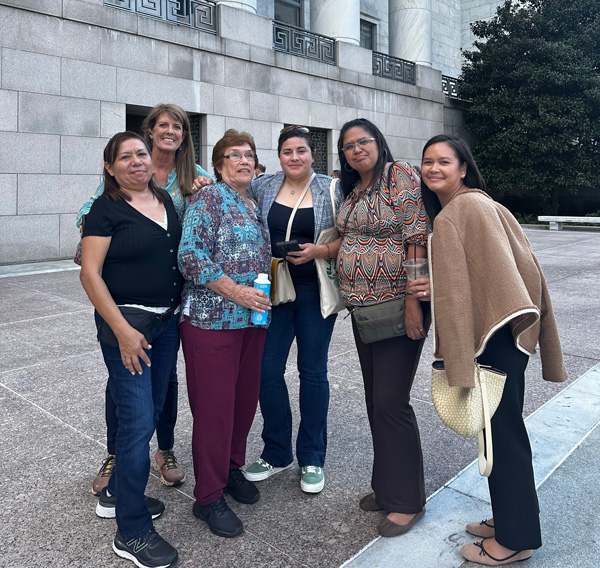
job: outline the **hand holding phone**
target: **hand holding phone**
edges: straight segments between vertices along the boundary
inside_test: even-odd
[[[285,258],[289,252],[293,251],[294,252],[299,252],[302,250],[297,240],[288,240],[290,241],[278,242],[277,241],[276,245],[279,249],[281,253],[283,258]]]

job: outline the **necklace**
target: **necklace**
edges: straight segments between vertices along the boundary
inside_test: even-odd
[[[291,190],[290,193],[292,195],[296,194],[295,193],[295,190]]]

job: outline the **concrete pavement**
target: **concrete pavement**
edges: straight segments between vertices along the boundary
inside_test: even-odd
[[[470,565],[461,561],[460,546],[469,539],[463,529],[466,521],[483,519],[490,513],[485,483],[469,465],[476,456],[476,440],[463,440],[442,425],[431,403],[429,388],[430,340],[426,344],[413,390],[413,403],[420,425],[425,461],[428,514],[410,534],[392,539],[377,539],[378,513],[365,513],[358,508],[358,499],[368,492],[372,453],[362,389],[362,382],[348,320],[338,318],[330,352],[331,401],[325,490],[317,496],[301,493],[297,466],[258,484],[263,498],[255,506],[231,505],[246,525],[246,534],[234,540],[218,538],[191,515],[193,476],[190,451],[191,422],[185,386],[185,365],[180,357],[180,412],[174,449],[189,477],[180,489],[163,487],[152,474],[146,492],[165,501],[167,513],[155,523],[158,531],[180,550],[179,566],[226,567],[280,567],[319,566],[447,568]],[[131,565],[115,556],[111,548],[115,522],[96,518],[90,485],[105,453],[103,402],[106,372],[95,337],[92,309],[79,283],[74,265],[68,261],[34,266],[0,267],[0,423],[5,454],[0,466],[3,505],[0,509],[0,566],[28,568],[42,566],[122,567]],[[570,380],[559,385],[542,382],[539,357],[532,357],[527,373],[526,413],[532,440],[542,515],[544,547],[520,566],[584,568],[598,565],[600,542],[596,507],[599,499],[600,407],[600,233],[530,230],[526,231],[549,281]],[[297,426],[298,383],[294,347],[288,363],[287,377]],[[248,440],[248,462],[259,456],[261,420],[259,412]]]

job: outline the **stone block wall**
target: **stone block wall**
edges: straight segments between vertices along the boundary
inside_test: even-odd
[[[75,213],[95,190],[102,170],[102,151],[109,137],[125,128],[127,109],[152,107],[159,102],[171,102],[201,116],[201,165],[211,172],[210,158],[215,142],[231,127],[248,131],[255,137],[260,160],[271,173],[280,168],[276,150],[278,134],[284,124],[295,123],[328,130],[328,167],[337,167],[336,145],[340,127],[348,120],[364,116],[378,125],[385,134],[396,159],[419,162],[423,143],[433,134],[444,131],[444,97],[437,85],[441,83],[439,71],[418,68],[416,86],[372,76],[369,51],[346,44],[339,44],[340,66],[333,66],[272,51],[263,37],[251,44],[236,40],[252,41],[249,29],[271,30],[271,22],[264,17],[226,7],[220,13],[248,28],[239,34],[230,26],[229,37],[214,36],[102,6],[102,0],[26,1],[0,0],[0,18],[4,27],[0,39],[0,102],[4,111],[0,127],[3,142],[0,146],[0,264],[72,257],[79,236],[75,224]]]

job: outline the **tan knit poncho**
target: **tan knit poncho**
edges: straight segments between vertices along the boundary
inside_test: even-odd
[[[473,387],[474,359],[482,353],[493,333],[510,321],[517,348],[528,354],[534,354],[539,341],[544,380],[559,382],[567,378],[558,333],[546,282],[528,241],[516,219],[506,208],[492,200],[487,194],[479,190],[470,190],[458,195],[445,206],[435,219],[430,245],[432,296],[435,320],[434,354],[437,359],[443,359],[449,382],[452,386]]]

